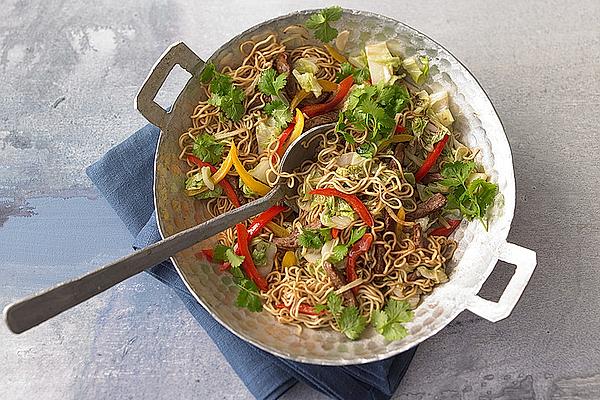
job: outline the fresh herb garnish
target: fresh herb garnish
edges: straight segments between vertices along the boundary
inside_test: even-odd
[[[211,96],[208,103],[219,108],[224,113],[226,117],[234,121],[239,121],[245,112],[245,108],[243,102],[245,97],[243,91],[238,87],[234,86],[232,78],[224,74],[217,72],[214,64],[210,63],[205,65],[200,77],[201,82],[205,84],[210,82],[210,86]]]
[[[201,160],[214,165],[218,164],[221,160],[222,155],[223,151],[223,144],[216,142],[213,136],[204,132],[203,134],[196,136],[192,149],[192,153]]]
[[[235,267],[232,265],[231,271],[234,281],[240,290],[235,303],[237,307],[246,308],[250,311],[255,312],[261,312],[263,308],[258,288],[254,282],[246,278],[239,266]],[[243,258],[243,256],[236,256]]]
[[[355,129],[368,132],[367,141],[363,147],[356,151],[365,157],[372,157],[375,151],[374,144],[379,144],[382,140],[387,139],[393,134],[396,125],[395,116],[405,108],[408,104],[410,96],[406,87],[397,85],[386,86],[382,85],[355,86],[350,93],[346,102],[342,117],[338,121],[336,129],[344,133],[347,127],[351,126]]]
[[[213,256],[213,260],[216,262],[228,262],[232,265],[229,270],[232,274],[234,283],[238,286],[239,292],[235,302],[236,306],[247,309],[254,312],[260,312],[263,308],[258,287],[254,282],[244,276],[241,266],[245,257],[236,254],[231,247],[220,244],[217,244],[214,249]]]
[[[343,244],[338,244],[332,249],[332,253],[328,259],[329,262],[334,263],[338,263],[343,260],[346,256],[348,252],[348,246]]]
[[[470,174],[474,171],[476,166],[474,162],[466,162],[459,161],[446,164],[441,171],[441,175],[445,178],[438,184],[449,187],[448,203],[446,207],[449,209],[458,209],[467,220],[479,219],[487,229],[487,222],[484,218],[489,207],[492,203],[498,191],[498,187],[495,183],[488,182],[483,179],[476,179],[467,183]]]
[[[366,227],[362,227],[360,228],[356,228],[352,230],[350,238],[347,244],[339,244],[335,246],[332,250],[332,254],[328,259],[328,261],[335,264],[343,260],[346,256],[351,246],[361,238],[366,232]]]
[[[361,84],[366,80],[370,79],[370,75],[369,71],[367,67],[361,68],[357,68],[348,62],[345,62],[340,65],[341,70],[336,75],[336,82],[338,83],[348,76],[352,75],[356,84]]]
[[[372,323],[376,331],[384,336],[385,339],[390,341],[399,340],[407,336],[408,332],[406,328],[401,324],[411,321],[414,315],[413,311],[409,309],[409,304],[405,301],[400,301],[393,299],[389,299],[384,309],[382,310],[374,310],[372,314]]]
[[[314,36],[322,42],[327,43],[331,41],[337,37],[338,33],[337,29],[333,28],[329,23],[339,20],[342,14],[342,8],[338,6],[331,6],[333,7],[326,8],[316,13],[311,15],[305,24],[306,27],[314,31]]]
[[[308,248],[318,249],[322,247],[324,243],[324,239],[318,230],[308,229],[304,229],[298,238],[298,241],[301,246]]]
[[[267,95],[278,96],[280,91],[284,88],[287,82],[286,77],[284,73],[277,75],[276,71],[272,68],[269,68],[261,73],[258,83],[258,89],[263,93]]]
[[[280,99],[276,99],[265,105],[263,110],[266,114],[272,117],[277,127],[281,128],[287,126],[292,119],[292,113],[287,104]]]
[[[332,314],[340,331],[346,335],[349,339],[354,340],[358,339],[368,324],[366,320],[359,312],[358,308],[354,306],[346,307],[343,306],[341,297],[332,292],[328,297],[327,308]],[[315,310],[318,312],[324,311],[324,307],[319,307],[315,306]]]

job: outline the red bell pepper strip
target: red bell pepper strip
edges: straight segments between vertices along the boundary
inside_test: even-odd
[[[218,185],[222,187],[225,193],[231,202],[235,207],[240,207],[241,204],[237,195],[235,191],[227,179],[224,179],[220,181],[219,180]],[[200,167],[206,166],[210,168],[212,174],[217,173],[217,168],[209,163],[205,162],[194,156],[188,154],[187,158],[189,161],[195,164]]]
[[[298,309],[299,313],[305,314],[308,315],[319,316],[324,314],[327,312],[324,310],[318,313],[313,307],[303,303],[299,305]],[[275,305],[276,309],[289,309],[289,307],[281,303]]]
[[[281,134],[278,139],[277,147],[276,148],[276,152],[280,157],[283,155],[285,143],[287,142],[287,140],[293,131],[295,126],[294,119],[288,126]],[[272,157],[272,162],[275,163],[276,159],[274,153]]]
[[[432,230],[429,234],[431,236],[445,236],[447,237],[455,231],[460,224],[462,220],[448,220],[449,227],[439,227]]]
[[[240,254],[245,257],[242,266],[246,276],[254,282],[261,291],[268,291],[268,285],[266,279],[261,276],[254,263],[249,248],[249,236],[246,227],[241,223],[236,225],[236,231],[238,238],[238,245]]]
[[[400,134],[404,133],[405,131],[405,127],[399,124],[397,125],[396,125],[395,129],[395,133]]]
[[[374,221],[372,216],[366,207],[358,197],[354,195],[344,193],[336,189],[332,188],[321,188],[319,189],[314,189],[309,192],[309,194],[314,195],[333,196],[338,197],[348,202],[353,209],[357,212],[362,220],[370,227],[374,226]]]
[[[428,155],[424,162],[415,175],[415,180],[418,182],[426,175],[436,162],[449,139],[450,135],[445,135],[435,146],[433,151]]]
[[[365,233],[362,238],[357,241],[352,247],[348,255],[346,267],[346,279],[348,283],[352,282],[358,278],[356,271],[356,264],[357,258],[361,255],[365,253],[369,250],[371,246],[373,241],[373,237],[371,233]],[[358,286],[352,288],[353,293],[356,294],[358,293]]]
[[[278,214],[287,209],[287,207],[278,205],[270,208],[264,212],[254,219],[250,225],[247,230],[248,234],[248,241],[250,241],[260,233],[262,229],[278,215]],[[234,246],[234,253],[241,255],[239,245],[237,242]],[[221,267],[221,271],[224,271],[230,268],[230,263],[224,263]]]
[[[332,239],[334,239],[338,238],[340,231],[341,230],[337,228],[333,228],[332,227],[331,232]]]
[[[268,209],[255,218],[247,229],[250,240],[257,236],[260,231],[280,213],[287,209],[287,207],[279,205],[276,205]]]
[[[350,75],[342,80],[339,85],[338,90],[334,97],[329,101],[325,103],[310,105],[304,107],[301,111],[310,118],[319,115],[326,113],[332,110],[340,103],[345,99],[354,83],[352,75]]]

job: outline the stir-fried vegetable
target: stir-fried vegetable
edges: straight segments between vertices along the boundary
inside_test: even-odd
[[[246,227],[242,224],[236,224],[236,230],[240,255],[244,257],[242,265],[244,272],[256,285],[261,290],[265,291],[269,288],[267,282],[265,279],[257,270],[252,259],[249,248],[249,235]],[[234,266],[233,262],[231,266]]]
[[[372,216],[366,206],[354,195],[344,193],[336,189],[332,188],[322,188],[318,189],[314,189],[308,193],[314,195],[333,196],[338,197],[344,200],[349,203],[352,208],[358,213],[361,218],[367,225],[372,227],[374,225],[374,221]]]
[[[227,179],[218,181],[218,183],[225,193],[231,202],[235,207],[240,207],[240,202],[238,197],[235,191]],[[193,163],[200,167],[206,167],[210,168],[211,173],[214,175],[217,171],[216,167],[193,156],[188,155],[188,160]]]
[[[394,74],[395,70],[400,66],[400,58],[392,56],[387,47],[386,42],[380,42],[375,44],[367,45],[365,48],[366,55],[372,84],[376,85],[381,82],[381,83],[385,84],[393,82]]]
[[[449,139],[449,135],[446,135],[436,144],[434,150],[428,156],[415,175],[416,182],[422,181],[421,180],[429,171],[435,164],[440,155],[442,151]]]
[[[457,229],[461,222],[461,220],[449,220],[447,221],[449,225],[448,227],[439,227],[432,230],[429,233],[430,236],[444,236],[448,237],[449,236]]]
[[[354,81],[352,76],[348,76],[341,81],[339,85],[338,91],[332,99],[326,103],[305,106],[301,111],[309,117],[312,117],[326,113],[334,109],[339,104],[344,100],[353,84]]]

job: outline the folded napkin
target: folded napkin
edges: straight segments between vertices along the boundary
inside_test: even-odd
[[[189,292],[170,261],[166,261],[149,269],[149,273],[174,290],[194,317],[212,339],[251,393],[258,399],[277,399],[297,382],[302,381],[319,391],[335,399],[389,399],[399,384],[413,356],[415,348],[390,359],[361,365],[334,367],[300,363],[276,357],[245,342],[231,333],[211,317]],[[161,239],[156,220],[153,201],[153,179],[154,157],[160,131],[154,125],[147,125],[120,144],[113,148],[97,162],[87,168],[87,174],[135,238],[133,248],[142,248]]]

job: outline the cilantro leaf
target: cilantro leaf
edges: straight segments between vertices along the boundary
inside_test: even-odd
[[[235,302],[236,306],[247,309],[253,312],[260,312],[263,308],[259,290],[255,283],[249,279],[245,277],[243,272],[240,267],[245,257],[236,255],[230,247],[224,246],[227,250],[225,252],[227,260],[232,264],[230,271],[233,277],[234,282],[239,289],[239,292]]]
[[[330,23],[339,20],[342,14],[342,9],[338,6],[334,6],[332,7],[326,8],[316,13],[311,15],[304,25],[308,28],[314,30],[314,36],[326,44],[338,36],[338,31],[330,25]]]
[[[464,185],[470,174],[475,170],[476,164],[471,161],[467,162],[455,161],[457,162],[448,163],[441,169],[441,174],[444,179],[438,183],[442,185],[450,187],[454,187]]]
[[[232,248],[219,243],[215,246],[213,254],[213,260],[216,262],[222,262],[226,260],[226,251],[231,249]]]
[[[360,155],[365,158],[372,158],[375,154],[376,149],[374,145],[372,143],[366,142],[362,144],[356,149],[356,152]]]
[[[370,74],[368,68],[357,68],[348,62],[345,62],[340,65],[341,71],[336,73],[336,82],[339,83],[348,76],[352,75],[356,84],[362,84],[366,80],[370,79]]]
[[[337,319],[338,325],[340,329],[349,339],[353,340],[357,340],[366,327],[367,323],[365,317],[359,314],[358,308],[354,307],[344,307]]]
[[[214,65],[211,63],[206,65],[201,74],[200,79],[202,83],[206,83],[210,82],[211,97],[209,98],[208,103],[214,106],[219,107],[226,117],[234,121],[239,121],[245,112],[245,108],[243,104],[245,94],[239,87],[234,87],[232,78],[224,74],[216,72]]]
[[[246,278],[242,278],[236,283],[240,290],[237,297],[235,303],[237,307],[246,308],[250,311],[254,312],[258,312],[262,311],[263,307],[260,296],[258,288],[254,282]],[[235,268],[239,270],[239,266]]]
[[[335,320],[338,327],[349,339],[354,340],[358,339],[366,327],[367,323],[366,318],[360,315],[358,308],[354,306],[348,307],[344,307],[342,304],[342,300],[340,296],[332,292],[328,297],[327,307],[334,317]]]
[[[313,230],[309,229],[305,229],[298,238],[298,241],[300,245],[306,248],[312,248],[316,249],[320,248],[324,245],[324,241],[318,231]]]
[[[362,227],[352,230],[348,245],[351,245],[355,243],[363,237],[366,232],[366,227]]]
[[[372,314],[372,323],[376,331],[384,336],[386,340],[392,341],[404,338],[409,333],[401,323],[409,322],[413,318],[414,314],[406,301],[399,301],[394,299],[390,299],[383,310],[375,310]]]
[[[342,301],[341,297],[332,292],[328,296],[327,306],[330,312],[335,316],[341,312],[342,308]]]
[[[205,64],[205,65],[201,73],[199,78],[200,78],[201,83],[205,84],[211,81],[215,74],[216,69],[214,64],[212,62]]]
[[[225,252],[225,256],[226,260],[230,263],[232,267],[239,267],[243,262],[245,257],[235,254],[233,250],[229,247]]]
[[[230,93],[233,88],[233,83],[232,78],[224,74],[219,73],[215,73],[210,83],[210,87],[211,93],[216,94],[220,96],[226,96]]]
[[[292,119],[292,113],[288,106],[280,99],[276,99],[271,102],[265,105],[263,111],[268,115],[272,116],[278,128],[282,128],[287,126]]]
[[[221,160],[222,155],[223,151],[223,144],[216,142],[213,136],[207,133],[203,133],[195,138],[192,150],[192,153],[201,160],[214,165],[218,164]]]
[[[348,246],[343,244],[338,244],[332,249],[332,253],[330,257],[328,259],[329,262],[333,263],[337,263],[343,260],[346,256],[348,252]]]
[[[495,197],[498,191],[498,186],[483,179],[476,179],[467,184],[467,180],[476,167],[475,163],[471,161],[467,162],[456,161],[445,165],[441,172],[444,179],[438,183],[449,188],[448,203],[446,207],[449,209],[458,209],[465,218],[469,220],[478,219],[487,227],[487,223],[484,219],[488,209],[493,203]]]
[[[280,91],[284,88],[287,82],[285,73],[283,73],[276,76],[276,72],[273,68],[269,68],[261,73],[258,83],[258,89],[263,93],[267,95],[278,96]]]

